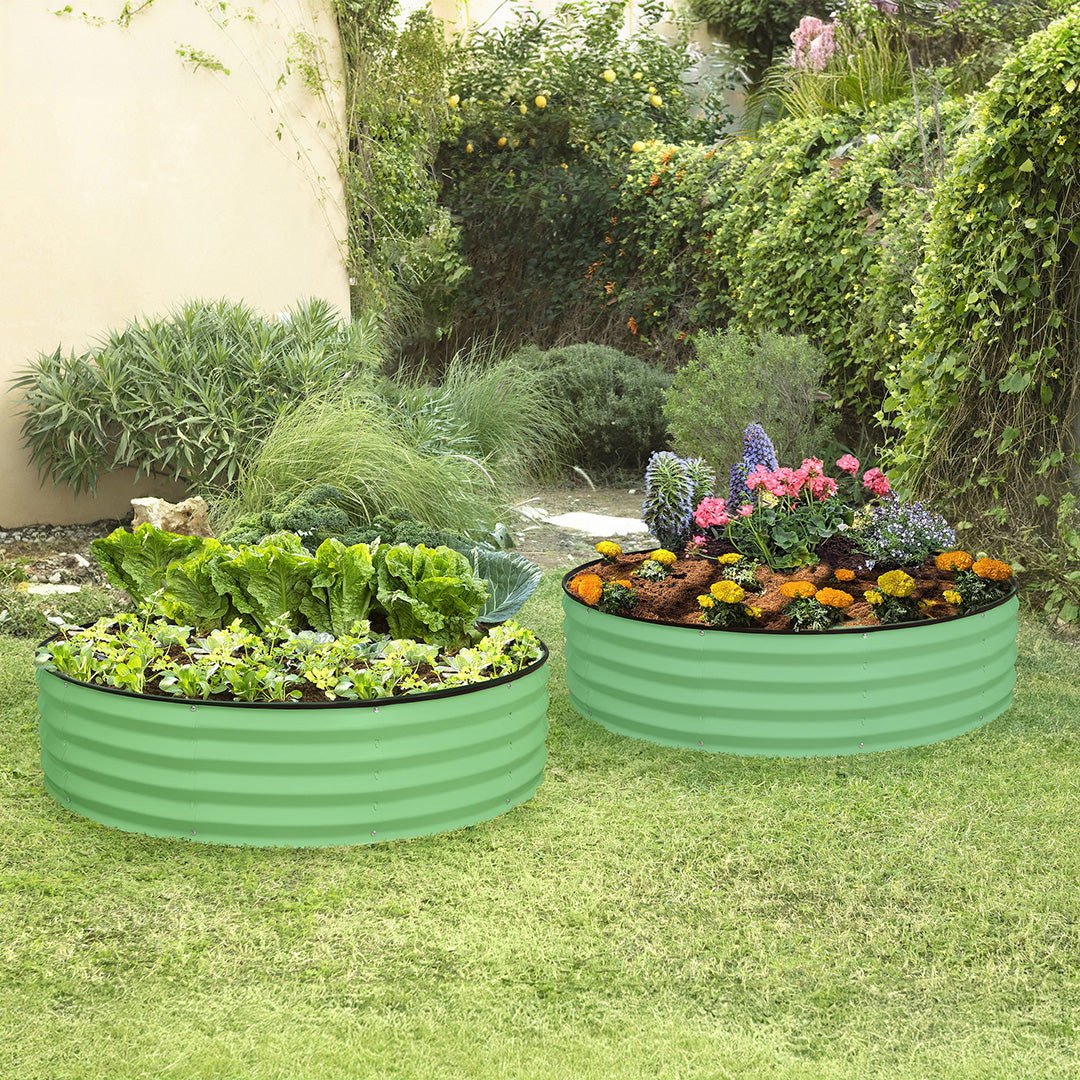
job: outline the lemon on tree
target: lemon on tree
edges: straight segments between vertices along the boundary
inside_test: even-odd
[[[650,103],[653,107],[658,108],[662,107],[663,103],[663,98],[659,95],[654,93],[650,95],[649,100]]]
[[[455,108],[459,105],[460,101],[460,96],[456,94],[451,94],[447,99],[447,103],[450,108]]]
[[[602,73],[602,77],[605,82],[610,83],[614,82],[617,76],[615,71],[609,68]]]
[[[646,147],[644,142],[638,140],[633,143],[630,150],[634,153],[639,153],[644,151]]]
[[[547,98],[542,94],[535,96],[534,103],[537,109],[544,109],[547,104]]]

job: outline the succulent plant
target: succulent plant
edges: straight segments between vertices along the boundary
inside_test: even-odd
[[[643,507],[643,518],[662,546],[676,552],[681,552],[691,537],[693,511],[698,502],[709,494],[715,481],[714,475],[701,459],[684,459],[669,451],[657,451],[650,456],[645,475],[646,492]]]

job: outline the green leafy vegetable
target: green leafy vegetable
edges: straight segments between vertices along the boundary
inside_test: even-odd
[[[367,620],[375,596],[377,575],[373,556],[378,548],[378,544],[371,546],[363,543],[347,546],[335,538],[329,538],[320,545],[315,554],[316,571],[311,583],[311,593],[301,604],[301,610],[316,631],[340,634],[348,633],[356,623]]]
[[[378,599],[385,611],[391,633],[395,638],[410,638],[450,647],[468,639],[487,597],[487,587],[475,572],[465,556],[447,547],[430,548],[423,546],[394,545],[378,559]]]
[[[292,534],[279,534],[261,545],[243,547],[230,559],[224,560],[212,568],[211,572],[217,589],[228,596],[238,611],[249,616],[261,631],[270,623],[287,616],[287,624],[294,629],[303,628],[303,607],[305,599],[309,597],[316,570],[316,560],[304,551],[300,538]]]
[[[488,624],[501,623],[514,616],[537,588],[543,575],[540,568],[517,553],[475,547],[471,552],[470,561],[479,577],[483,579],[488,588],[488,598],[479,614],[479,621]]]
[[[200,549],[168,566],[165,576],[165,590],[160,601],[160,608],[167,617],[175,622],[188,623],[203,631],[222,626],[232,621],[238,613],[232,601],[230,592],[219,587],[218,582],[224,581],[222,565],[237,555],[235,549],[209,538]]]
[[[141,524],[131,532],[120,527],[105,537],[94,540],[90,546],[90,553],[113,585],[126,590],[136,604],[141,603],[164,586],[168,567],[173,563],[201,549],[205,542],[204,538],[178,535],[157,529],[148,524]]]

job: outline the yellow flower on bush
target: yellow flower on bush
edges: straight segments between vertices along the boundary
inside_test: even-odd
[[[856,576],[855,572],[849,569],[841,568],[834,571],[834,576],[836,580],[844,582],[849,582],[854,580]]]
[[[975,561],[970,568],[979,578],[999,582],[1008,581],[1012,576],[1012,569],[1010,565],[1002,561],[986,558],[982,558]]]
[[[945,602],[954,606],[960,606],[962,603],[962,597],[960,593],[955,590],[945,590],[942,595]]]
[[[716,602],[711,595],[700,595],[697,597],[699,606],[703,609],[708,610],[714,608]]]
[[[710,588],[711,595],[718,601],[729,604],[741,603],[746,597],[746,592],[741,586],[731,580],[722,580],[713,584]]]
[[[973,557],[968,552],[959,550],[938,554],[935,559],[935,564],[938,570],[945,572],[965,571],[971,568],[973,564]]]
[[[762,609],[760,608],[746,605],[743,609],[744,613],[749,617],[753,619],[760,619],[762,615]]]
[[[787,598],[792,599],[807,598],[814,597],[817,591],[816,587],[811,582],[803,580],[796,580],[783,583],[780,587],[780,592]]]
[[[853,605],[854,599],[852,595],[844,591],[827,587],[817,591],[815,599],[826,606],[839,610],[845,610]]]
[[[677,556],[671,551],[664,549],[657,549],[649,554],[648,558],[656,562],[665,567],[672,567],[677,560]]]
[[[569,586],[570,591],[590,606],[594,606],[600,599],[603,591],[603,582],[597,574],[583,573],[572,579]]]
[[[600,541],[595,546],[595,550],[605,559],[611,561],[622,555],[622,548],[618,543],[611,541]]]
[[[878,587],[886,595],[897,598],[903,598],[909,596],[914,592],[916,584],[913,578],[902,570],[894,570],[881,575],[877,580]]]
[[[864,598],[869,605],[873,606],[879,606],[884,600],[884,595],[881,591],[874,589],[865,591]]]
[[[743,557],[740,553],[727,553],[718,557],[717,562],[722,565],[732,565],[742,561]]]

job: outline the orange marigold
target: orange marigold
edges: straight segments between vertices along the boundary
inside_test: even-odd
[[[974,561],[970,553],[961,550],[939,553],[935,559],[935,564],[938,570],[948,572],[963,571],[971,568]]]
[[[790,599],[814,597],[817,591],[815,586],[811,582],[803,580],[796,580],[783,583],[780,587],[780,592],[786,597]]]
[[[815,597],[820,603],[838,610],[845,610],[853,604],[854,598],[846,591],[830,588],[824,588],[817,591]]]
[[[849,569],[841,568],[834,571],[834,578],[839,581],[846,582],[853,581],[856,576],[855,572]]]
[[[979,578],[1000,582],[1009,580],[1012,576],[1013,571],[1010,565],[1002,561],[986,558],[981,558],[972,564],[971,569]]]
[[[633,582],[629,579],[617,579],[614,583],[618,585],[629,589],[633,589]]]
[[[595,605],[601,597],[604,584],[598,575],[589,573],[582,573],[573,578],[570,583],[569,590],[590,606]]]

